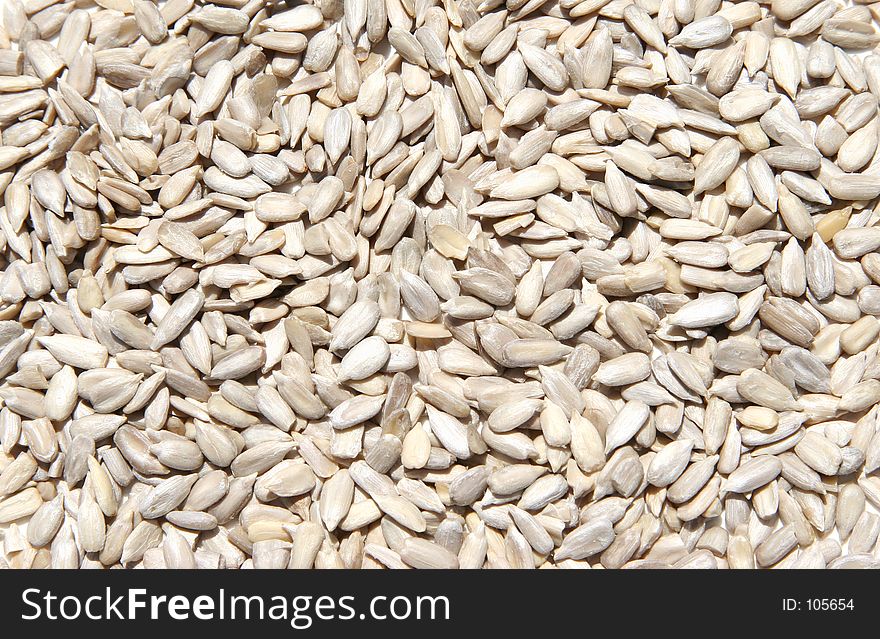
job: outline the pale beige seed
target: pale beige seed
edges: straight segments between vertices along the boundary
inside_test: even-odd
[[[638,401],[633,401],[626,403],[609,424],[605,440],[605,451],[606,455],[631,439],[642,427],[649,418],[650,411],[647,405]]]
[[[508,366],[515,367],[521,367],[534,366],[540,364],[550,364],[558,361],[570,352],[571,348],[554,340],[533,338],[512,341],[503,346],[503,363]]]
[[[375,1],[277,8],[103,0],[94,8],[10,6],[7,47],[0,50],[0,185],[7,268],[0,279],[4,307],[0,319],[0,495],[9,567],[331,568],[336,567],[841,567],[869,564],[880,526],[864,502],[880,503],[875,480],[880,450],[870,411],[880,398],[875,359],[880,309],[874,230],[877,55],[856,53],[877,43],[868,9],[825,2],[608,4],[565,0],[557,7],[421,6]]]
[[[679,440],[667,445],[651,462],[646,474],[646,480],[654,486],[663,487],[668,486],[676,480],[687,465],[690,459],[690,454],[693,447],[693,442],[686,440]]]
[[[37,469],[37,464],[33,457],[27,453],[21,453],[0,472],[0,496],[6,496],[15,493],[26,485]]]
[[[195,261],[201,261],[204,257],[204,251],[202,246],[197,237],[185,227],[178,223],[166,221],[159,226],[157,236],[158,241],[169,250],[182,257]]]
[[[152,489],[140,504],[141,515],[146,519],[155,519],[164,515],[173,510],[183,501],[198,478],[196,475],[181,475],[166,479]]]
[[[610,546],[614,538],[611,522],[606,519],[597,518],[590,522],[584,524],[572,531],[564,538],[563,543],[554,553],[554,557],[557,561],[567,559],[584,559],[600,552]]]
[[[880,228],[872,227],[860,229],[844,229],[836,233],[833,237],[833,243],[835,252],[841,257],[846,258],[857,258],[875,250],[880,246]]]
[[[492,189],[490,196],[505,200],[523,200],[540,196],[553,191],[559,184],[559,173],[553,168],[546,165],[538,165],[518,172],[510,179]]]
[[[722,292],[706,294],[686,304],[670,317],[670,322],[685,328],[697,328],[722,324],[735,317],[738,312],[738,301],[736,296],[729,293]]]
[[[761,544],[755,550],[755,558],[759,566],[769,566],[775,564],[793,549],[797,544],[797,539],[791,526],[785,526],[772,534]]]
[[[175,301],[168,310],[162,320],[157,326],[151,348],[156,349],[177,337],[188,325],[204,305],[204,295],[196,290],[190,289]]]
[[[420,425],[416,425],[407,433],[403,441],[403,445],[401,455],[401,461],[406,468],[415,469],[423,468],[430,458],[431,450],[430,440],[424,430]]]
[[[732,32],[732,24],[722,16],[709,16],[688,24],[678,35],[670,39],[669,43],[675,45],[681,45],[696,49],[708,47],[726,40]]]
[[[77,336],[69,335],[53,335],[39,338],[39,342],[59,361],[79,369],[87,369],[101,368],[107,363],[108,355],[107,349],[100,344]]]
[[[13,495],[0,499],[0,523],[7,523],[20,520],[33,514],[42,505],[43,501],[37,488],[30,487],[23,490]]]
[[[770,456],[761,456],[750,459],[729,475],[723,486],[724,491],[742,493],[750,491],[765,485],[779,475],[783,466],[777,458]]]
[[[628,353],[602,363],[593,375],[593,380],[607,386],[623,386],[643,380],[650,374],[651,364],[649,358],[641,353]]]
[[[695,193],[699,193],[713,189],[723,183],[730,175],[738,162],[740,154],[738,145],[735,139],[730,137],[724,137],[711,147],[697,167],[694,179],[694,185]]]
[[[402,526],[417,533],[425,531],[426,523],[424,518],[417,508],[410,502],[404,498],[396,495],[387,495],[375,494],[373,497],[380,509],[389,517]]]
[[[532,120],[544,111],[547,103],[547,98],[546,94],[538,90],[530,88],[525,88],[512,97],[506,106],[503,117],[500,123],[501,127],[522,125]]]
[[[759,405],[776,410],[789,410],[796,407],[796,403],[789,390],[782,384],[762,371],[755,369],[748,369],[741,374],[737,384],[737,391],[745,398]]]

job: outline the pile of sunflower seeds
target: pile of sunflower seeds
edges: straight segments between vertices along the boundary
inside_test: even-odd
[[[877,567],[880,488],[880,211],[878,4],[832,0],[317,0],[166,0],[3,0],[0,48],[0,565],[15,568],[398,568]]]

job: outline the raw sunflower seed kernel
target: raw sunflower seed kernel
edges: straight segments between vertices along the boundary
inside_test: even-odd
[[[880,448],[880,122],[880,58],[875,5],[848,1],[698,2],[324,0],[231,2],[3,0],[0,36],[0,556],[0,567],[217,568],[877,567]]]

